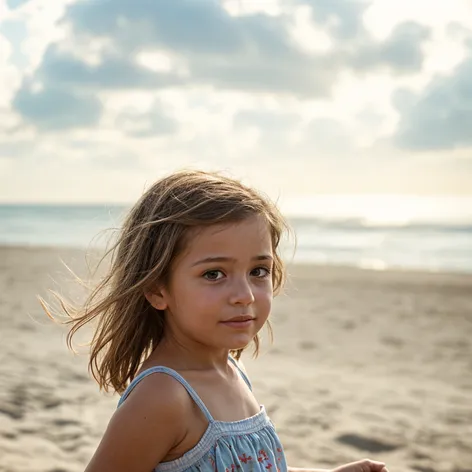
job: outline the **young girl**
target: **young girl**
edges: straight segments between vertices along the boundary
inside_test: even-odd
[[[114,390],[122,395],[117,409],[86,472],[172,472],[301,471],[287,465],[282,445],[273,424],[252,393],[251,385],[240,359],[241,353],[253,342],[256,356],[259,346],[258,333],[268,322],[273,297],[282,286],[284,278],[283,265],[278,251],[280,240],[286,224],[275,206],[255,191],[234,180],[214,174],[194,171],[177,173],[155,183],[134,206],[125,222],[111,262],[110,270],[80,311],[74,313],[65,307],[72,324],[67,340],[70,347],[74,332],[96,318],[98,322],[92,344],[89,367],[101,388]],[[337,467],[336,472],[386,472],[384,463],[365,460]]]

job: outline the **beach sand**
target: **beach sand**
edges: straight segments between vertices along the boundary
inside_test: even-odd
[[[385,461],[391,472],[472,472],[472,275],[431,274],[416,272],[381,272],[331,267],[297,266],[289,268],[291,277],[284,294],[276,299],[272,316],[275,338],[273,346],[265,339],[260,357],[255,361],[247,353],[243,357],[258,399],[267,409],[278,430],[291,466],[326,468],[366,457]],[[20,248],[0,248],[0,471],[19,472],[82,472],[93,453],[116,406],[118,395],[99,393],[97,385],[88,375],[86,355],[75,356],[65,347],[65,329],[52,323],[41,310],[35,295],[47,295],[46,289],[55,288],[80,299],[82,292],[72,283],[63,284],[64,278],[71,279],[60,262],[61,257],[82,276],[86,273],[83,252],[79,250]]]

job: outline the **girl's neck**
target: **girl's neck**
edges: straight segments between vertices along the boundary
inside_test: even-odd
[[[168,339],[164,338],[150,355],[146,362],[155,365],[165,365],[176,370],[199,370],[203,371],[210,370],[221,370],[226,371],[227,367],[229,351],[228,349],[206,349],[200,345],[198,346],[193,346],[188,343],[182,343],[172,339]]]

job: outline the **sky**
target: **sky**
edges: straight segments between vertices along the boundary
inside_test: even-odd
[[[0,202],[134,202],[154,180],[179,168],[194,168],[223,171],[274,196],[284,195],[299,198],[319,194],[472,195],[472,0],[221,0],[0,0]]]

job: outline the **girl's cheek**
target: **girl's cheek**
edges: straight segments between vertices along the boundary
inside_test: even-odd
[[[273,294],[272,285],[270,284],[265,285],[267,286],[260,287],[258,288],[256,293],[260,299],[267,300],[271,301],[273,298]]]
[[[221,299],[222,295],[220,290],[218,290],[216,286],[211,286],[205,285],[207,286],[201,286],[199,290],[195,292],[194,296],[190,299],[190,303],[195,303],[201,305],[210,305],[215,302]]]

